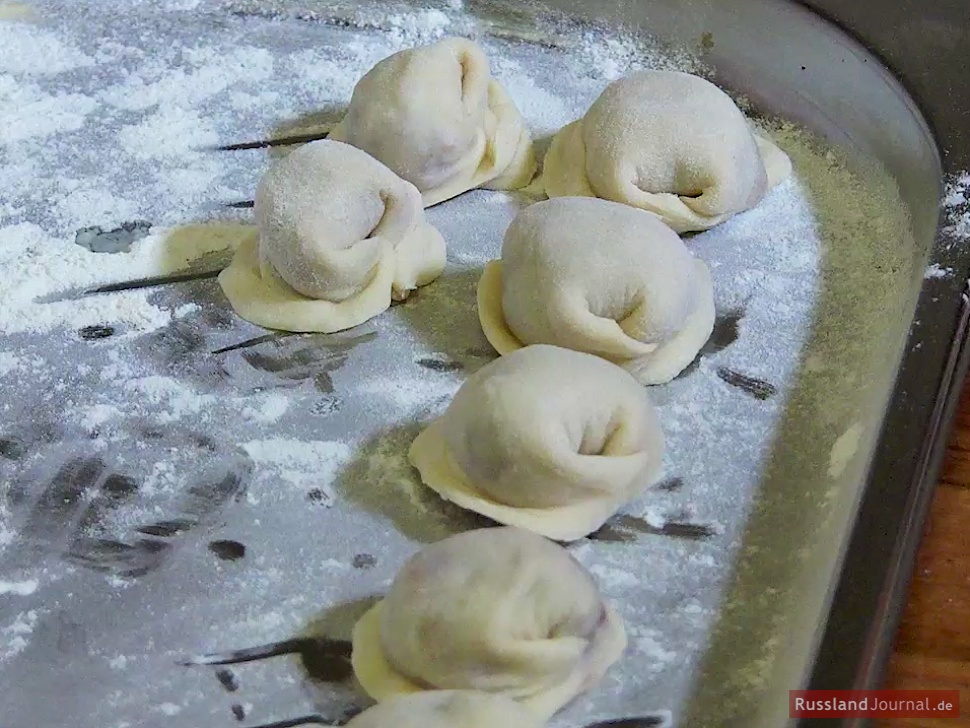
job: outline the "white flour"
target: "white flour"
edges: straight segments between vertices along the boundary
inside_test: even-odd
[[[339,467],[349,458],[351,451],[347,444],[339,442],[311,442],[277,438],[248,442],[242,446],[258,465],[266,466],[275,477],[263,480],[264,495],[271,497],[274,491],[284,488],[300,489],[304,491],[319,489],[322,503],[327,504],[334,498],[333,483]]]
[[[945,219],[943,231],[957,244],[962,245],[970,241],[970,171],[948,176],[946,183],[943,204]]]

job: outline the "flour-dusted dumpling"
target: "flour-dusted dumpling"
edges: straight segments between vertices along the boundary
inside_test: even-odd
[[[447,38],[435,43],[399,52],[379,62],[356,84],[346,117],[331,131],[330,139],[344,141],[368,152],[421,191],[425,206],[430,206],[474,188],[515,189],[526,186],[534,175],[536,164],[530,135],[517,108],[502,85],[492,77],[486,55],[478,43],[462,38]]]
[[[268,328],[307,332],[333,332],[356,326],[387,309],[391,300],[404,300],[412,290],[437,278],[445,266],[445,243],[438,231],[426,222],[418,190],[364,152],[347,144],[327,140],[307,143],[276,163],[264,176],[257,189],[255,207],[258,234],[246,239],[239,247],[230,266],[221,273],[218,280],[235,311],[245,319]]]
[[[792,170],[788,157],[770,141],[752,131],[743,114],[729,96],[712,83],[691,74],[669,71],[638,71],[609,85],[581,119],[566,126],[556,135],[545,158],[543,180],[548,197],[577,196],[601,197],[655,213],[676,232],[706,230],[759,203],[769,189],[787,178]]]
[[[516,700],[541,719],[547,719],[575,697],[594,686],[625,650],[626,638],[622,620],[603,599],[592,576],[562,547],[537,535],[516,528],[502,527],[466,532],[435,543],[408,560],[397,575],[386,597],[360,619],[354,627],[352,661],[357,680],[374,699],[381,701],[398,694],[440,689],[470,689],[499,694]]]
[[[576,540],[598,529],[616,511],[658,479],[665,439],[646,390],[626,371],[596,356],[551,346],[537,345],[523,348],[483,367],[464,383],[445,412],[415,439],[409,453],[410,462],[420,471],[423,482],[449,501],[505,524],[513,525],[562,541]]]
[[[544,343],[595,354],[622,366],[644,385],[670,381],[692,362],[712,332],[715,316],[712,281],[707,266],[690,253],[676,234],[649,213],[617,203],[586,197],[564,197],[538,203],[522,210],[505,233],[501,260],[488,263],[478,287],[479,316],[486,338],[503,355],[526,345]]]
[[[346,728],[543,728],[543,721],[513,700],[504,696],[477,691],[457,690],[430,691],[393,697],[367,710],[350,721]]]

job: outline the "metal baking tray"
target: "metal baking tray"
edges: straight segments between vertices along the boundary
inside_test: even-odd
[[[938,232],[942,169],[934,128],[954,173],[969,162],[955,111],[961,100],[926,72],[948,56],[924,53],[931,36],[896,47],[877,18],[908,12],[889,3],[865,2],[866,13],[821,6],[831,19],[786,0],[513,3],[500,1],[407,5],[289,0],[152,0],[118,6],[105,0],[34,2],[26,50],[47,49],[51,74],[10,62],[22,87],[49,100],[80,95],[80,124],[51,113],[52,133],[28,131],[0,160],[30,181],[2,199],[0,230],[26,224],[45,246],[69,240],[104,257],[92,283],[120,283],[121,292],[58,289],[40,298],[86,325],[10,333],[0,392],[0,728],[252,724],[313,712],[335,720],[360,705],[341,656],[311,652],[218,670],[178,666],[181,656],[293,638],[309,628],[342,639],[364,604],[385,588],[407,552],[482,521],[444,505],[422,488],[402,455],[423,422],[445,404],[465,375],[492,358],[475,320],[473,284],[521,199],[479,191],[428,212],[450,243],[448,269],[442,279],[364,327],[331,337],[270,335],[233,317],[212,278],[249,213],[226,205],[250,196],[260,173],[285,147],[218,152],[219,143],[317,132],[337,114],[351,74],[329,73],[445,31],[479,34],[540,137],[579,112],[622,64],[640,60],[696,69],[734,90],[753,113],[797,122],[825,140],[802,160],[814,166],[832,144],[832,164],[896,185],[904,214],[881,248],[847,244],[784,257],[789,239],[766,228],[770,215],[807,214],[804,202],[825,189],[767,199],[762,210],[689,243],[714,266],[720,319],[717,335],[689,375],[654,391],[672,445],[665,480],[595,538],[572,546],[628,618],[633,648],[603,686],[557,717],[556,728],[630,714],[683,726],[776,726],[788,723],[788,690],[799,686],[868,687],[878,682],[958,383],[966,371],[964,277],[968,255],[956,233]],[[190,280],[133,282],[108,251],[148,250],[162,270]],[[945,2],[936,23],[912,21],[918,35],[951,21]],[[766,303],[777,297],[800,293],[780,315]],[[600,73],[572,75],[578,57]],[[857,189],[889,194],[883,181]]]

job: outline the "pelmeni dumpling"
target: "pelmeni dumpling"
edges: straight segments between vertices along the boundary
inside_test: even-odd
[[[356,85],[346,116],[332,131],[329,138],[351,144],[371,154],[421,191],[425,206],[430,206],[474,188],[515,189],[526,186],[534,176],[536,165],[531,137],[517,108],[502,85],[492,78],[487,57],[478,43],[462,38],[447,38],[433,44],[395,53],[374,66]]]
[[[477,691],[459,690],[429,691],[413,694],[395,696],[370,708],[354,718],[347,724],[347,728],[543,728],[543,721],[513,700],[504,696]]]
[[[595,354],[622,366],[643,384],[667,383],[691,363],[712,332],[715,316],[712,281],[707,266],[689,252],[678,236],[653,215],[625,205],[594,198],[564,197],[537,203],[520,211],[505,234],[501,260],[488,263],[478,286],[479,317],[487,339],[498,352],[504,355],[525,345],[543,343]]]
[[[386,597],[360,619],[354,628],[352,662],[358,680],[367,693],[380,702],[394,695],[441,689],[469,689],[500,694],[517,701],[540,719],[547,719],[575,697],[594,686],[625,650],[626,638],[622,620],[603,599],[593,578],[565,549],[537,535],[515,528],[501,527],[466,532],[435,543],[408,560],[397,575]]]
[[[486,365],[464,382],[446,411],[415,439],[409,453],[410,462],[420,471],[423,482],[448,500],[505,524],[514,525],[560,541],[576,540],[598,529],[619,508],[655,482],[660,472],[665,439],[646,390],[624,370],[596,356],[551,346],[537,345],[521,349]]]
[[[616,201],[654,213],[676,232],[706,230],[759,203],[767,191],[791,175],[789,157],[770,141],[752,132],[743,114],[729,96],[712,83],[691,74],[671,71],[638,71],[609,85],[581,119],[566,126],[556,135],[545,158],[543,180],[548,197],[587,196]]]
[[[308,143],[279,161],[265,174],[256,191],[255,210],[258,232],[239,246],[230,266],[221,273],[218,280],[235,311],[245,319],[268,328],[306,332],[332,332],[356,326],[387,309],[391,300],[404,300],[410,291],[437,278],[445,266],[445,243],[438,231],[426,222],[418,190],[364,152],[346,144],[327,140]]]

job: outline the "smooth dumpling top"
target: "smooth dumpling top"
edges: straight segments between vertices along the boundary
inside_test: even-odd
[[[409,456],[425,483],[446,499],[505,524],[514,525],[561,541],[578,539],[598,529],[618,509],[654,482],[660,473],[664,440],[657,416],[646,391],[628,372],[596,356],[551,346],[528,346],[481,368],[462,385],[448,409],[414,440]]]
[[[537,203],[520,211],[505,234],[501,260],[488,263],[478,288],[479,318],[489,341],[502,355],[528,344],[545,343],[595,354],[621,365],[645,385],[668,382],[691,363],[713,330],[715,315],[712,281],[706,264],[693,256],[676,234],[651,214],[622,204],[592,198],[564,197]]]
[[[432,44],[398,52],[378,63],[356,84],[346,116],[331,132],[330,139],[344,141],[368,152],[421,191],[425,206],[432,205],[474,188],[515,189],[529,184],[536,168],[531,138],[521,116],[502,85],[492,78],[487,57],[478,43],[462,38],[447,38]]]
[[[379,702],[397,694],[440,689],[471,689],[500,694],[517,701],[540,718],[548,718],[577,695],[595,685],[625,649],[626,639],[622,621],[602,598],[593,577],[563,548],[541,537],[519,529],[503,527],[466,532],[432,544],[408,560],[396,576],[386,598],[364,615],[354,628],[352,660],[356,676],[365,690]]]
[[[792,167],[787,156],[770,141],[753,133],[743,114],[730,97],[714,84],[694,75],[672,71],[638,71],[609,85],[580,120],[566,126],[556,135],[544,162],[543,180],[548,197],[593,196],[634,206],[654,213],[677,232],[705,230],[759,203],[769,189],[789,177]]]
[[[541,720],[514,701],[503,696],[476,691],[457,690],[453,691],[430,691],[393,697],[363,712],[348,723],[347,728],[543,728]]]
[[[439,233],[426,222],[418,190],[363,151],[343,143],[327,140],[313,142],[297,149],[271,167],[258,185],[255,201],[258,240],[244,242],[220,280],[231,303],[245,319],[273,328],[303,331],[334,331],[357,325],[387,308],[391,299],[402,300],[414,288],[437,278],[445,264],[445,244]]]

